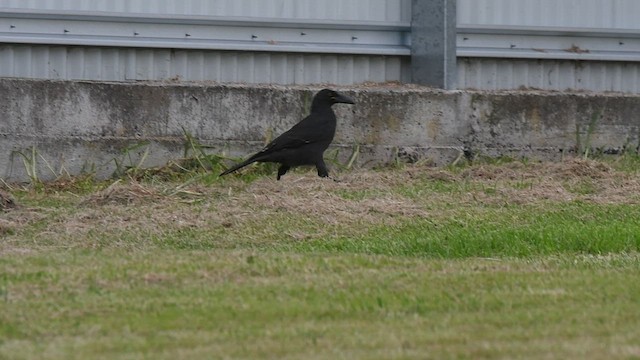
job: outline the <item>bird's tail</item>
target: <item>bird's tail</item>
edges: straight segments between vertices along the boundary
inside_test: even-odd
[[[258,161],[254,158],[250,158],[238,164],[237,164],[223,172],[218,176],[223,176],[233,172],[250,164],[256,161]]]

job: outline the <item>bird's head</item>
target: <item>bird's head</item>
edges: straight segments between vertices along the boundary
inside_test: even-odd
[[[316,94],[313,101],[315,103],[320,103],[332,105],[338,103],[354,104],[353,99],[344,95],[333,90],[327,89],[323,89]]]

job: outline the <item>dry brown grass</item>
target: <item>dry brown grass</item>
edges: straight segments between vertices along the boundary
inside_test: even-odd
[[[110,204],[125,205],[131,205],[161,200],[163,197],[161,193],[155,188],[141,184],[138,182],[131,182],[124,184],[119,180],[118,180],[105,189],[90,195],[82,202],[86,204],[101,206]]]
[[[514,163],[498,167],[481,167],[470,170],[472,180],[477,182],[486,179],[502,185],[499,189],[503,196],[503,200],[514,203],[528,203],[540,200],[563,201],[583,200],[598,203],[637,203],[640,199],[640,178],[637,173],[633,174],[616,171],[606,164],[598,161],[581,159],[571,159],[564,162],[554,163],[538,163],[525,166],[520,163]],[[513,183],[528,184],[522,188],[513,188]]]
[[[0,190],[0,211],[12,209],[16,207],[17,205],[12,195],[5,191],[1,189]]]
[[[412,217],[419,218],[449,216],[442,208],[447,204],[467,205],[480,203],[495,204],[526,204],[580,200],[598,203],[640,203],[640,174],[616,171],[606,164],[592,160],[572,159],[564,162],[523,164],[516,162],[499,165],[480,165],[457,171],[421,166],[408,166],[404,168],[375,171],[361,169],[340,175],[340,182],[317,178],[313,172],[290,174],[281,181],[265,176],[247,184],[239,180],[233,180],[208,186],[192,184],[175,192],[176,184],[162,183],[153,185],[132,181],[117,181],[103,190],[71,199],[74,205],[67,209],[10,207],[15,203],[10,196],[1,196],[4,206],[0,220],[0,234],[10,234],[40,219],[50,218],[42,232],[42,237],[70,237],[85,234],[92,231],[109,233],[134,230],[143,234],[160,234],[168,229],[175,230],[195,228],[238,230],[247,224],[257,224],[275,217],[282,219],[289,217],[305,218],[328,225],[324,231],[329,232],[337,226],[347,228],[357,224],[359,228],[380,224],[392,225]],[[400,190],[407,187],[425,188],[421,195],[411,196]],[[303,239],[309,236],[308,232],[291,230],[286,235],[296,239]],[[435,183],[449,184],[451,190],[435,191],[429,188]]]
[[[267,179],[262,179],[253,183],[244,194],[239,194],[237,199],[249,205],[254,204],[262,208],[299,214],[320,219],[327,224],[349,223],[358,221],[371,223],[383,220],[390,221],[399,216],[407,217],[428,215],[420,205],[391,191],[393,184],[384,178],[389,174],[382,173],[364,172],[360,174],[350,174],[346,176],[339,182],[308,176],[294,178],[289,184],[280,183]],[[388,190],[388,193],[380,193],[374,198],[367,198],[356,200],[343,197],[336,194],[338,192],[349,192],[367,190],[371,189]]]

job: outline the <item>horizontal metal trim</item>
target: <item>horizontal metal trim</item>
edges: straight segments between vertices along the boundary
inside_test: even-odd
[[[9,43],[154,48],[198,49],[303,53],[326,53],[407,56],[411,55],[410,34],[410,23],[284,19],[239,17],[190,16],[167,14],[139,14],[104,12],[0,9],[0,42]],[[457,32],[457,56],[464,57],[558,59],[618,61],[640,61],[640,29],[601,29],[549,27],[476,25],[459,24]]]
[[[583,54],[574,54],[561,51],[547,51],[543,52],[537,51],[519,51],[495,49],[472,49],[466,48],[457,51],[457,57],[481,58],[530,59],[544,59],[598,61],[615,61],[636,62],[640,61],[640,52],[633,54],[617,53],[606,53],[606,52]]]
[[[88,13],[54,13],[6,12],[0,11],[0,42],[38,44],[157,48],[201,49],[247,51],[299,52],[387,55],[410,55],[410,49],[408,45],[409,37],[406,27],[375,22],[302,22],[294,20],[239,18],[218,18],[199,16],[177,17],[164,15],[140,17],[119,14],[118,16]]]
[[[139,38],[135,40],[121,39],[105,37],[95,38],[48,36],[43,35],[39,37],[29,36],[0,36],[0,42],[8,43],[62,45],[89,46],[122,47],[151,48],[190,49],[207,50],[246,51],[277,52],[302,53],[320,53],[378,55],[409,56],[411,51],[405,46],[393,46],[377,47],[369,45],[312,44],[288,43],[271,44],[267,42],[250,41],[198,40],[182,40]]]
[[[457,35],[457,57],[522,58],[541,59],[619,61],[640,62],[640,30],[628,29],[598,29],[543,27],[489,26],[466,25],[458,28]]]
[[[137,23],[170,24],[193,25],[212,25],[256,27],[293,28],[351,30],[372,30],[410,32],[410,23],[402,22],[339,20],[299,19],[279,18],[270,18],[219,16],[210,16],[167,14],[128,13],[115,12],[79,11],[29,10],[0,8],[0,17],[5,18],[86,21]]]
[[[568,27],[532,26],[495,25],[485,25],[457,24],[457,33],[472,34],[518,35],[558,36],[593,37],[628,37],[633,38],[640,37],[640,29],[604,28],[590,28]]]

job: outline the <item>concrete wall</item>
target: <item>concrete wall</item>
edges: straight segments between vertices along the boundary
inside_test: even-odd
[[[23,160],[35,156],[39,179],[50,179],[60,172],[76,174],[86,171],[96,171],[100,177],[110,176],[115,168],[115,160],[135,166],[146,152],[144,166],[156,166],[184,155],[185,131],[211,147],[210,152],[224,152],[238,157],[259,149],[268,133],[279,134],[301,119],[307,112],[313,93],[320,88],[199,84],[146,83],[109,83],[0,79],[0,178],[9,181],[27,180],[27,174]],[[439,164],[450,162],[462,153],[551,159],[575,152],[577,145],[588,143],[593,147],[612,152],[619,151],[625,146],[637,149],[640,139],[640,95],[513,91],[506,92],[442,91],[416,87],[378,86],[340,89],[356,99],[356,106],[334,105],[339,121],[335,144],[346,157],[356,143],[362,145],[358,163],[368,165],[391,161],[397,155],[407,158],[426,157]],[[595,113],[602,115],[590,126]]]

